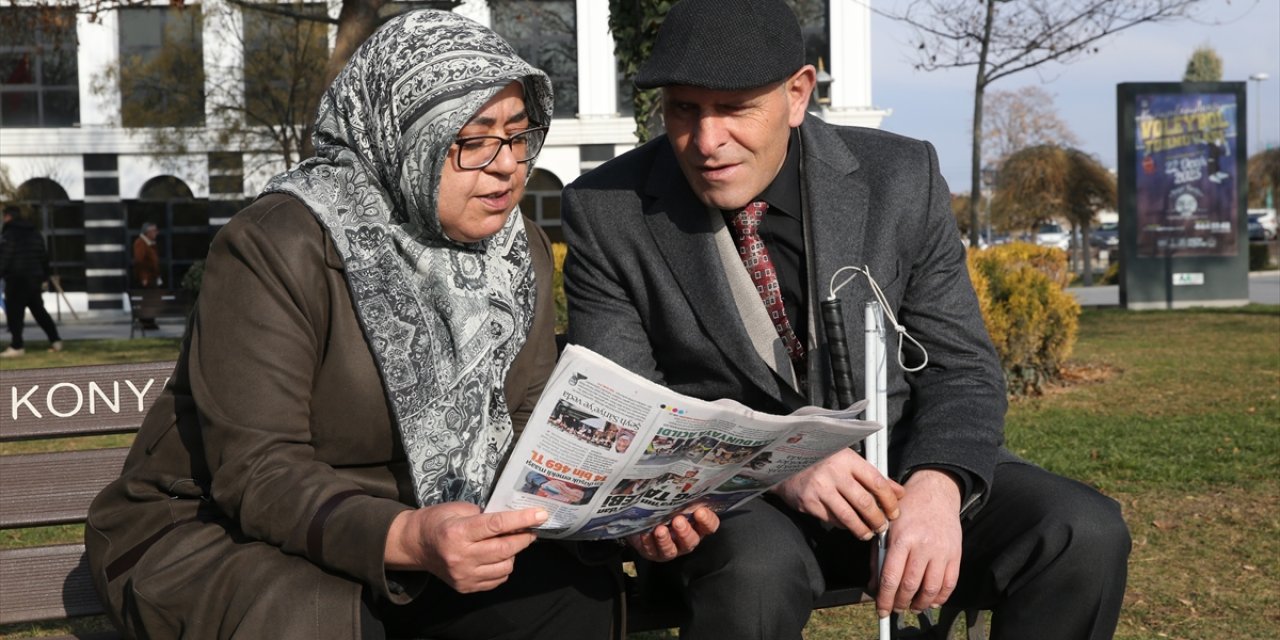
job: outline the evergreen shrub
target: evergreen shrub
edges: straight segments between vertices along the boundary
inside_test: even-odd
[[[1036,394],[1042,391],[1044,383],[1060,377],[1062,365],[1071,354],[1077,335],[1080,308],[1074,297],[1064,290],[1071,277],[1065,252],[1059,249],[1016,242],[968,252],[968,264],[986,326],[1000,358],[1009,392],[1014,395]]]

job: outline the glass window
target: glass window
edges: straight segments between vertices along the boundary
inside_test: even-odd
[[[535,169],[528,182],[520,206],[522,213],[543,228],[553,242],[564,242],[563,233],[561,227],[561,191],[564,185],[553,173],[539,169]]]
[[[44,235],[52,274],[58,276],[60,285],[64,291],[86,291],[84,219],[83,203],[70,201],[64,189],[53,180],[45,178],[37,178],[25,182],[18,188],[16,204],[26,212]]]
[[[182,7],[132,7],[119,9],[120,83],[122,102],[122,122],[125,127],[201,126],[205,119],[204,69],[202,46],[202,14],[199,6]]]
[[[138,200],[126,202],[128,234],[127,250],[131,253],[132,244],[141,231],[142,224],[149,222],[156,224],[160,232],[156,239],[164,288],[173,289],[180,287],[181,279],[194,262],[205,259],[212,237],[212,230],[209,224],[209,202],[204,199],[194,199],[188,186],[180,179],[170,176],[160,176],[150,180],[142,187]],[[134,282],[132,274],[129,282]]]
[[[242,10],[244,30],[244,79],[246,124],[253,126],[273,126],[283,123],[304,124],[314,115],[319,97],[324,89],[322,85],[329,56],[327,23],[273,14],[246,8]],[[322,16],[328,14],[325,4],[302,4],[290,8],[291,12]]]
[[[576,117],[578,98],[576,16],[574,0],[493,0],[490,4],[493,29],[510,43],[522,58],[547,73],[551,80],[555,91],[555,117]]]
[[[0,9],[0,23],[6,33],[0,41],[0,127],[66,127],[79,123],[79,99],[75,8],[35,7],[9,8]]]
[[[805,45],[805,62],[817,67],[821,59],[826,70],[831,73],[828,20],[829,6],[829,0],[785,0],[797,16],[801,29]]]

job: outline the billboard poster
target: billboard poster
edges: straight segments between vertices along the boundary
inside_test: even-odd
[[[1244,151],[1240,146],[1237,101],[1235,93],[1141,93],[1136,96],[1134,115],[1135,134],[1137,245],[1137,257],[1196,256],[1235,256],[1238,251],[1238,172],[1236,155]]]

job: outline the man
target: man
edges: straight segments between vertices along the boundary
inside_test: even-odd
[[[143,224],[139,236],[134,240],[132,252],[133,258],[133,269],[137,285],[144,289],[160,288],[163,284],[160,274],[159,254],[156,245],[156,239],[159,233],[158,227],[154,223],[148,222]],[[139,318],[143,329],[155,329],[159,328],[154,318]]]
[[[3,233],[0,240],[0,278],[4,283],[4,297],[8,328],[12,336],[11,344],[0,354],[0,358],[13,358],[25,355],[25,346],[23,337],[25,313],[28,309],[48,338],[50,351],[62,351],[63,345],[53,319],[44,307],[42,295],[42,284],[49,278],[49,263],[43,237],[33,224],[20,217],[19,207],[10,205],[3,208]]]
[[[835,406],[827,342],[816,308],[840,267],[868,267],[899,323],[927,351],[927,365],[911,373],[889,358],[890,478],[850,451],[842,451],[721,519],[718,532],[682,540],[679,558],[648,569],[674,573],[689,607],[681,638],[797,638],[827,580],[869,580],[870,539],[892,521],[888,555],[877,583],[876,612],[919,611],[945,603],[993,610],[993,638],[1110,638],[1124,591],[1129,538],[1117,504],[1091,489],[1028,464],[1002,448],[1005,381],[979,312],[935,152],[929,144],[878,131],[832,126],[805,114],[817,75],[804,58],[799,25],[782,0],[683,0],[669,12],[635,84],[641,88],[661,87],[666,135],[610,161],[566,188],[563,201],[568,254],[565,273],[571,339],[679,392],[707,399],[731,398],[759,410],[782,414],[805,404]],[[862,336],[863,303],[874,298],[866,278],[860,277],[840,291],[847,337]],[[926,356],[908,342],[901,361],[914,369]]]

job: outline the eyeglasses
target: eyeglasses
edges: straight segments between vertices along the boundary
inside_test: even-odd
[[[497,136],[474,136],[457,138],[454,143],[458,148],[455,160],[458,170],[477,170],[485,168],[496,159],[504,145],[509,146],[517,162],[524,163],[535,159],[539,154],[545,140],[548,126],[535,126],[517,133],[508,138]]]

